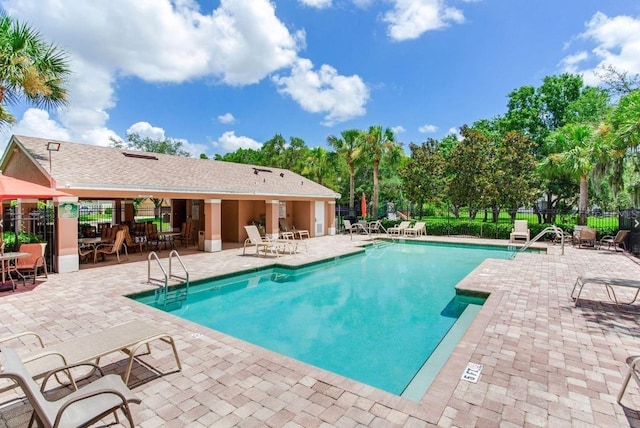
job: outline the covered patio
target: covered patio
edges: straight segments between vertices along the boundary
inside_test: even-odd
[[[258,224],[267,236],[275,237],[279,236],[279,219],[286,219],[287,223],[299,229],[309,230],[311,237],[335,234],[335,199],[340,196],[329,189],[288,170],[152,153],[134,152],[120,149],[13,135],[4,153],[0,165],[4,174],[69,193],[73,197],[57,201],[58,214],[62,203],[71,215],[56,217],[55,271],[72,272],[79,269],[78,240],[83,220],[78,213],[78,202],[83,200],[98,201],[109,201],[113,206],[109,224],[132,224],[136,222],[134,201],[142,199],[168,200],[168,220],[170,231],[178,232],[184,223],[191,223],[191,239],[195,243],[202,239],[201,249],[206,252],[222,251],[223,243],[242,243],[246,238],[244,225]],[[21,212],[28,212],[34,208],[35,200],[20,200],[17,209]]]

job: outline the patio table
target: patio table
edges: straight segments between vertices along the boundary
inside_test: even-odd
[[[16,287],[15,282],[11,276],[11,272],[16,272],[18,276],[23,278],[24,281],[24,276],[18,271],[15,265],[15,261],[19,258],[30,256],[30,253],[26,252],[5,252],[0,254],[0,269],[2,272],[2,287],[4,288],[6,281],[7,274],[11,283],[11,288],[13,292]],[[10,263],[13,261],[13,265]]]

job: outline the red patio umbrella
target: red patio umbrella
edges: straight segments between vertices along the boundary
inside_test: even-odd
[[[361,207],[362,217],[366,219],[367,213],[366,197],[363,191],[361,199]]]
[[[72,195],[34,183],[18,179],[0,174],[0,200],[11,199],[51,199],[55,197],[68,197]]]
[[[51,199],[55,197],[68,197],[73,195],[33,183],[0,174],[0,229],[3,229],[3,211],[2,200],[25,199]],[[3,238],[0,235],[0,240]]]

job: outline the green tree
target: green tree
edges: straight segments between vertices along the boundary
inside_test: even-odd
[[[331,134],[327,139],[330,146],[334,148],[339,156],[345,160],[349,169],[349,216],[354,217],[355,213],[354,201],[355,197],[355,171],[356,163],[362,152],[362,134],[359,130],[353,129],[349,129],[341,132],[341,137],[337,137]]]
[[[640,205],[640,153],[638,149],[640,142],[640,90],[633,90],[619,100],[618,104],[612,110],[609,116],[599,131],[603,134],[612,147],[612,154],[609,166],[611,173],[609,182],[615,194],[625,186],[625,175],[632,202],[635,206]]]
[[[495,158],[494,149],[485,135],[480,131],[465,126],[461,127],[462,140],[458,142],[448,155],[447,169],[448,185],[448,195],[453,207],[454,214],[458,219],[460,207],[468,206],[470,219],[474,219],[479,209],[488,206],[488,199],[492,198],[491,182],[489,178],[491,165],[487,160]]]
[[[363,139],[365,153],[370,157],[373,168],[373,185],[372,208],[373,216],[378,217],[379,199],[379,168],[381,160],[390,152],[395,145],[394,135],[390,128],[383,129],[381,125],[376,125],[369,128]]]
[[[496,199],[492,201],[493,215],[493,221],[497,222],[500,209],[503,206],[508,208],[513,222],[518,208],[523,205],[532,204],[535,200],[537,189],[537,185],[535,173],[536,161],[533,152],[534,143],[530,138],[519,132],[510,131],[504,134],[496,148],[495,162],[491,169],[491,175],[494,189],[496,189]]]
[[[302,172],[304,175],[309,177],[321,185],[323,185],[323,179],[328,173],[330,168],[328,151],[324,148],[319,146],[311,149],[307,159],[307,163]]]
[[[25,101],[38,107],[51,109],[65,105],[67,100],[66,81],[70,73],[67,55],[62,49],[43,40],[39,33],[25,24],[10,18],[4,12],[0,12],[0,125],[7,125],[15,122],[14,116],[7,110],[7,106]]]
[[[126,133],[127,141],[118,140],[114,138],[110,138],[111,142],[111,146],[125,149],[156,153],[173,155],[186,157],[190,157],[189,153],[182,149],[183,142],[177,139],[170,138],[154,139],[150,137],[142,137],[136,133]]]
[[[589,125],[585,124],[568,124],[552,133],[549,138],[550,144],[554,151],[542,163],[554,163],[564,171],[568,171],[579,180],[579,224],[586,225],[588,205],[588,185],[589,177],[598,162],[604,162],[607,155],[606,146]]]
[[[444,189],[446,188],[445,171],[445,160],[441,153],[439,143],[435,140],[429,139],[420,145],[412,143],[409,146],[411,153],[410,157],[404,166],[400,168],[398,173],[402,180],[402,189],[405,195],[413,202],[417,203],[419,208],[419,216],[422,216],[422,207],[425,202],[439,202],[444,196]]]

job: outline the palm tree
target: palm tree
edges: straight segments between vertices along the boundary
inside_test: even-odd
[[[341,132],[341,138],[331,135],[328,138],[328,142],[336,151],[338,155],[344,158],[349,167],[350,179],[349,184],[350,188],[349,201],[349,216],[354,218],[355,214],[354,200],[355,198],[355,164],[362,152],[362,135],[361,131],[354,129],[350,129]]]
[[[371,158],[373,165],[373,192],[372,203],[373,207],[372,212],[377,219],[379,202],[379,167],[381,159],[395,146],[394,135],[390,128],[383,129],[381,125],[371,126],[368,131],[364,136],[365,151]]]
[[[15,118],[7,109],[7,104],[14,104],[25,101],[38,107],[50,109],[66,104],[67,94],[64,84],[70,72],[66,53],[56,46],[43,41],[39,33],[26,25],[10,18],[5,13],[0,11],[0,125],[15,123]]]
[[[303,169],[302,174],[306,176],[311,176],[312,179],[322,186],[323,182],[323,178],[329,169],[329,153],[324,147],[316,147],[310,150],[310,154],[307,158],[307,165]]]
[[[543,161],[543,165],[555,164],[558,169],[568,172],[579,179],[579,224],[586,225],[587,221],[588,197],[588,181],[589,177],[598,164],[604,161],[610,152],[607,147],[594,131],[592,127],[586,124],[568,124],[553,132],[550,136],[551,145],[556,149]]]

